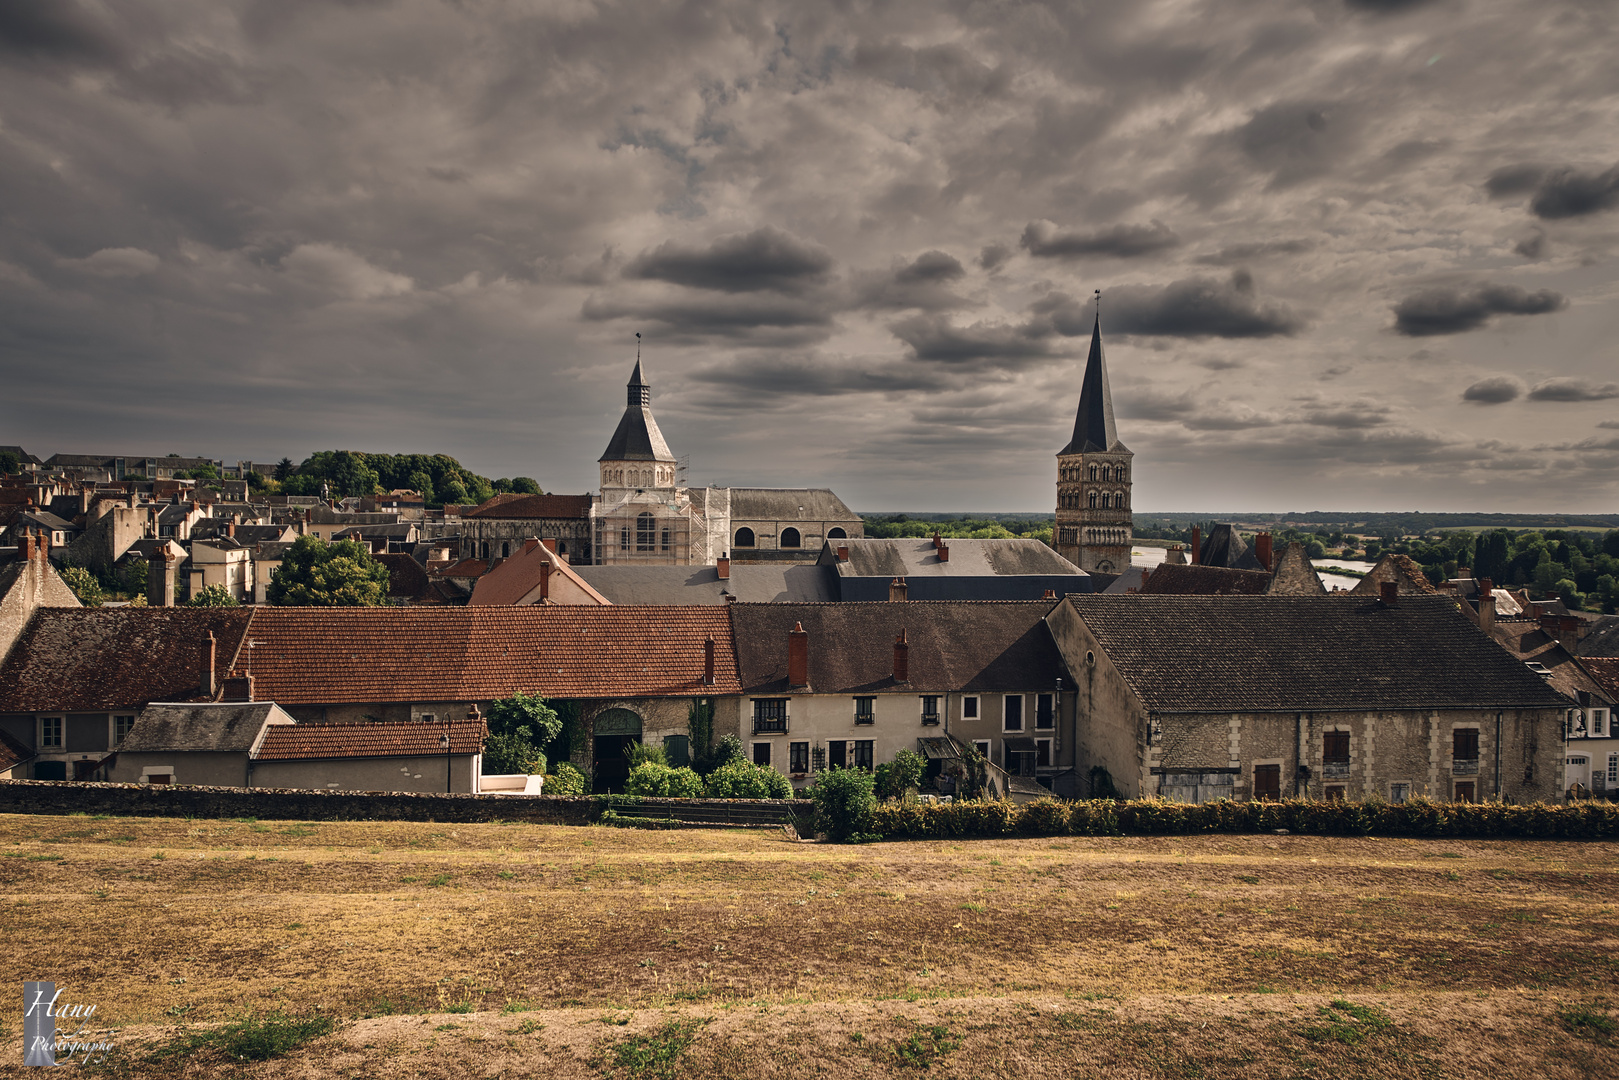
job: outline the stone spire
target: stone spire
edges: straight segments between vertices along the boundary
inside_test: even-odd
[[[1072,438],[1069,444],[1058,453],[1064,455],[1103,451],[1122,451],[1126,449],[1118,439],[1099,325],[1099,311],[1094,326]]]
[[[627,403],[625,411],[600,462],[621,461],[652,461],[672,463],[676,461],[661,433],[650,408],[651,389],[644,377],[639,356],[627,387]]]

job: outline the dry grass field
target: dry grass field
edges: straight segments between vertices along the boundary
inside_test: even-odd
[[[91,1003],[117,1049],[108,1068],[125,1075],[348,1077],[806,1077],[810,1076],[1075,1077],[1619,1077],[1619,844],[1233,836],[888,843],[849,847],[797,843],[762,831],[647,832],[608,828],[0,816],[0,891],[7,941],[1,983],[53,979],[71,1002]],[[320,1035],[268,1062],[232,1061],[220,1024],[276,1016],[315,1018]],[[21,1010],[6,1009],[4,1069],[20,1064]]]

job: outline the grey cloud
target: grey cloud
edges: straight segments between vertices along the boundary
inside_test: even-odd
[[[1433,0],[1345,0],[1346,7],[1381,14],[1394,14],[1401,13],[1425,6]]]
[[[1051,355],[1044,329],[1034,326],[982,321],[963,327],[953,326],[945,315],[919,315],[890,324],[890,331],[909,346],[917,359],[957,364],[979,361],[1007,361],[1022,362],[1046,358]]]
[[[850,288],[855,306],[876,309],[899,309],[914,308],[931,311],[950,310],[969,306],[969,301],[951,291],[945,283],[966,277],[966,270],[956,258],[942,251],[934,250],[924,253],[911,263],[900,265],[890,272],[864,272],[855,274]]]
[[[1533,260],[1541,259],[1546,255],[1548,247],[1548,239],[1545,231],[1537,228],[1529,235],[1518,241],[1514,246],[1514,252],[1526,258]]]
[[[1556,377],[1537,383],[1528,393],[1529,400],[1548,402],[1575,402],[1607,400],[1619,397],[1619,383],[1594,384],[1584,379],[1569,377]]]
[[[1470,286],[1435,286],[1409,296],[1394,306],[1395,332],[1408,336],[1428,336],[1460,333],[1480,328],[1496,315],[1530,315],[1552,313],[1563,309],[1569,303],[1562,294],[1546,289],[1529,292],[1518,286],[1481,284]]]
[[[112,63],[122,58],[123,50],[111,29],[77,0],[7,0],[0,8],[0,50],[33,57],[101,63]]]
[[[1531,200],[1530,209],[1538,217],[1549,220],[1587,215],[1619,207],[1619,164],[1599,173],[1584,172],[1568,167],[1553,170],[1542,181]]]
[[[1611,420],[1602,421],[1597,424],[1597,427],[1603,429],[1619,429],[1619,421]]]
[[[1050,221],[1042,220],[1028,223],[1020,239],[1020,246],[1036,257],[1065,259],[1094,255],[1130,258],[1151,254],[1178,246],[1181,239],[1167,226],[1156,219],[1147,225],[1121,223],[1108,228],[1092,232],[1062,229]]]
[[[1507,166],[1498,169],[1490,174],[1485,183],[1486,192],[1493,198],[1502,198],[1529,192],[1535,189],[1541,182],[1548,170],[1545,166],[1531,163]]]
[[[986,272],[992,273],[1004,266],[1014,254],[1014,250],[1008,245],[998,242],[983,246],[976,261],[977,265]]]
[[[84,273],[99,277],[136,277],[152,272],[160,265],[160,258],[153,253],[137,248],[110,248],[100,250],[83,259],[62,260],[63,265],[75,268]]]
[[[624,270],[625,278],[661,280],[690,287],[731,292],[771,291],[800,292],[825,283],[833,266],[833,258],[822,248],[768,225],[748,233],[721,237],[706,247],[690,247],[671,240],[637,257]]]
[[[1359,119],[1345,105],[1329,102],[1280,102],[1257,111],[1236,133],[1238,147],[1254,162],[1271,173],[1273,186],[1283,187],[1324,174],[1344,159],[1359,145]]]
[[[742,404],[756,404],[762,399],[790,399],[804,397],[834,397],[863,393],[936,392],[946,387],[947,374],[936,366],[866,357],[834,357],[821,354],[781,354],[773,353],[702,366],[688,374],[693,381],[732,391],[730,396]]]
[[[1465,389],[1461,399],[1483,405],[1494,405],[1512,401],[1523,395],[1526,389],[1525,384],[1521,380],[1511,376],[1494,376],[1476,382]]]
[[[1310,425],[1345,430],[1365,429],[1382,426],[1392,418],[1393,410],[1387,406],[1363,401],[1351,403],[1342,407],[1317,407],[1305,410],[1301,417],[1302,421]]]
[[[759,340],[760,336],[785,343],[822,340],[832,332],[832,310],[824,303],[790,297],[747,295],[723,297],[684,297],[676,299],[610,299],[591,296],[581,308],[582,317],[593,322],[626,319],[645,320],[661,324],[669,340],[688,342],[715,339]]]
[[[1305,254],[1315,248],[1316,242],[1302,237],[1292,239],[1241,243],[1225,247],[1216,252],[1199,256],[1193,261],[1201,265],[1224,266],[1248,262],[1260,258],[1276,255]]]
[[[959,44],[945,44],[914,48],[886,40],[881,42],[861,44],[854,54],[853,67],[856,71],[927,95],[961,99],[998,95],[1007,89],[1011,73],[1005,65],[988,66]]]
[[[1183,279],[1161,286],[1123,286],[1106,291],[1102,299],[1104,327],[1116,333],[1182,337],[1257,338],[1294,335],[1304,328],[1304,318],[1283,304],[1260,301],[1254,296],[1252,278],[1239,270],[1227,282],[1208,278]],[[1089,321],[1083,320],[1084,331],[1089,331]],[[1066,326],[1076,325],[1071,316]]]
[[[959,260],[945,252],[932,250],[922,254],[913,262],[897,271],[894,276],[896,281],[904,284],[919,283],[932,283],[956,280],[965,276],[966,272]]]

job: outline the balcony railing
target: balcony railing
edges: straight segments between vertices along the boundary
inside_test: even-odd
[[[1344,779],[1349,777],[1351,767],[1349,762],[1329,762],[1323,762],[1322,775],[1324,779]]]
[[[922,726],[936,726],[940,724],[940,714],[936,713],[923,713],[921,719]]]
[[[788,723],[786,717],[755,717],[753,724],[753,734],[783,734],[788,732]]]
[[[1456,776],[1471,775],[1477,775],[1479,770],[1479,762],[1477,758],[1463,759],[1453,759],[1452,768],[1452,774]]]

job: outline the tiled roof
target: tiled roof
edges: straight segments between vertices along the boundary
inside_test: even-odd
[[[1497,621],[1491,636],[1509,652],[1523,662],[1535,661],[1550,670],[1550,676],[1542,676],[1556,691],[1574,700],[1579,691],[1592,691],[1607,699],[1608,694],[1597,681],[1582,668],[1556,638],[1546,634],[1535,621]]]
[[[447,725],[414,721],[395,722],[315,723],[270,727],[254,759],[265,761],[402,756],[431,756],[445,754],[439,743]],[[450,753],[459,755],[476,754],[482,751],[487,729],[483,720],[462,720],[450,722]]]
[[[829,488],[756,488],[734,487],[729,489],[730,509],[733,522],[762,521],[791,521],[801,519],[808,522],[839,521],[861,524],[861,519]]]
[[[144,708],[118,750],[124,753],[177,751],[244,752],[253,748],[267,719],[290,725],[291,718],[270,701],[223,703],[151,704]]]
[[[429,607],[393,608],[260,608],[253,623],[255,693],[284,705],[425,701],[488,701],[520,691],[558,697],[681,696],[733,693],[739,690],[727,611],[708,607],[589,607],[583,606]],[[704,640],[711,635],[716,643],[716,686],[703,687]]]
[[[490,570],[489,561],[484,559],[470,558],[461,560],[451,565],[436,571],[434,576],[456,578],[472,578],[479,577]]]
[[[1560,708],[1564,700],[1526,666],[1479,632],[1448,597],[1403,595],[1394,607],[1346,593],[1317,597],[1271,596],[1071,596],[1064,602],[1095,635],[1109,660],[1148,710],[1185,713],[1460,708]]]
[[[1379,595],[1382,582],[1393,581],[1397,583],[1399,594],[1437,594],[1436,590],[1423,572],[1420,565],[1407,555],[1395,553],[1383,555],[1350,592],[1355,595],[1375,597]]]
[[[540,587],[544,567],[549,565],[554,576],[568,580],[593,603],[606,604],[612,603],[588,583],[565,561],[541,545],[536,545],[531,549],[521,549],[514,555],[502,561],[478,580],[469,604],[473,606],[503,606],[516,605]]]
[[[428,580],[426,569],[410,555],[401,553],[376,554],[374,558],[389,569],[389,581],[388,596],[407,598],[419,597],[427,588]]]
[[[1243,539],[1234,525],[1227,523],[1217,523],[1210,532],[1201,542],[1198,563],[1203,566],[1256,571],[1262,571],[1263,567],[1256,555]]]
[[[1609,658],[1583,657],[1579,661],[1611,700],[1619,701],[1619,659]]]
[[[583,519],[589,517],[592,500],[588,495],[556,495],[500,496],[462,514],[464,518],[500,519]]]
[[[143,706],[152,701],[186,701],[200,696],[201,651],[210,630],[216,637],[217,672],[222,674],[243,641],[253,608],[42,608],[35,612],[0,669],[0,711],[77,710],[93,711]]]
[[[1578,651],[1581,656],[1598,657],[1605,658],[1619,656],[1619,618],[1608,616],[1598,620],[1590,628],[1587,634],[1578,644]]]
[[[4,730],[0,730],[0,772],[6,771],[35,757],[35,752]]]
[[[731,563],[728,579],[720,580],[716,566],[657,566],[623,565],[580,566],[573,569],[599,593],[615,604],[724,605],[731,594],[743,602],[769,603],[792,602],[832,602],[839,598],[828,567],[813,565]]]
[[[944,539],[949,558],[942,561],[930,538],[857,538],[845,540],[828,540],[822,548],[820,562],[835,566],[841,577],[1000,576],[1055,575],[1084,575],[1082,571],[1039,540],[1016,538],[994,539]],[[835,554],[840,547],[848,548],[848,560],[838,561]],[[737,520],[733,502],[733,521]]]
[[[1272,582],[1271,575],[1263,571],[1232,569],[1220,566],[1198,565],[1164,564],[1149,570],[1145,583],[1138,592],[1144,595],[1215,596],[1224,595],[1256,595],[1266,593]]]
[[[940,692],[946,691],[1048,688],[1068,672],[1043,620],[1052,602],[904,602],[817,604],[735,604],[731,609],[744,693],[787,693],[788,632],[800,624],[808,635],[809,679],[815,693]],[[903,630],[908,643],[909,679],[903,686],[893,681],[894,642]]]
[[[1295,541],[1288,544],[1277,557],[1271,583],[1268,590],[1272,595],[1323,595],[1328,592],[1309,559],[1302,543]]]

